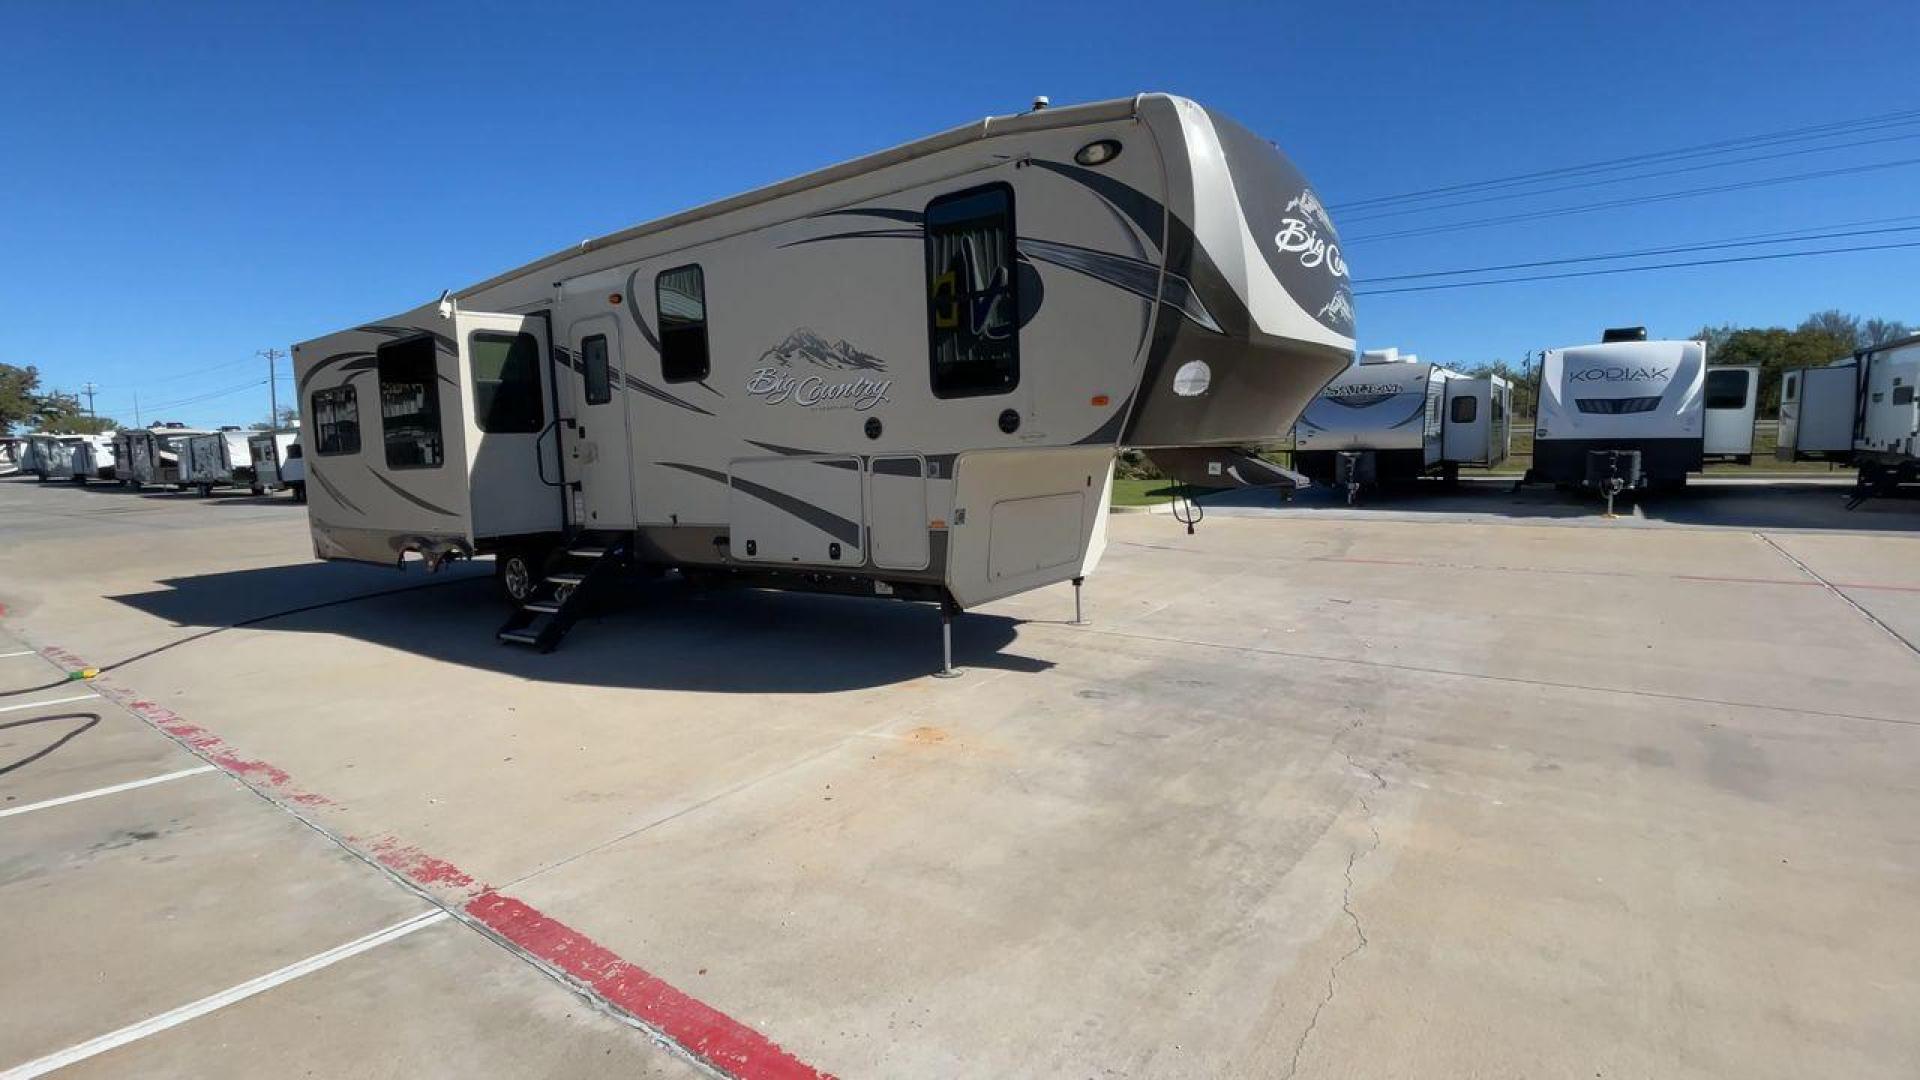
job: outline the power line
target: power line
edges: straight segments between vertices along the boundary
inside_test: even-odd
[[[1827,232],[1759,234],[1762,238],[1738,238],[1593,255],[1538,260],[1459,269],[1359,278],[1354,279],[1354,285],[1369,285],[1387,282],[1459,276],[1550,266],[1747,247],[1905,232],[1920,231],[1920,225]],[[1905,220],[1912,220],[1920,215],[1911,215]]]
[[[192,395],[176,400],[145,407],[147,411],[156,413],[201,403],[260,387],[265,384],[266,379],[252,379],[247,382],[224,388]]]
[[[1711,142],[1685,147],[1587,163],[1331,204],[1330,210],[1356,209],[1397,202],[1438,197],[1468,191],[1514,186],[1567,176],[1618,170],[1656,162],[1683,160],[1769,145],[1780,145],[1902,125],[1920,119],[1920,109],[1910,109],[1880,115]]]
[[[1657,178],[1799,156],[1808,154],[1902,141],[1920,138],[1920,131],[1893,136],[1784,151],[1775,153],[1688,166],[1682,168],[1586,181],[1558,186],[1492,195],[1472,199],[1452,200],[1437,205],[1415,206],[1350,217],[1342,216],[1342,225],[1489,203],[1493,203],[1595,187]]]
[[[1347,246],[1364,242],[1426,235],[1557,217],[1627,206],[1669,201],[1703,195],[1730,192],[1845,175],[1852,175],[1920,164],[1920,157],[1860,165],[1658,193],[1465,221],[1351,238],[1345,242]]]
[[[1654,270],[1779,260],[1800,257],[1913,248],[1920,247],[1920,240],[1890,244],[1855,246],[1700,260],[1523,276],[1491,280],[1421,285],[1372,290],[1356,290],[1355,297],[1446,290],[1475,287],[1622,274]]]

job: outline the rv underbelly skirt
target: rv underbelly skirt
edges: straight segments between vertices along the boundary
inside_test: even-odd
[[[1543,482],[1581,484],[1587,476],[1587,456],[1591,451],[1640,451],[1642,476],[1651,482],[1682,479],[1689,473],[1701,471],[1703,464],[1703,441],[1698,437],[1671,439],[1535,439],[1531,477]]]
[[[1410,480],[1441,471],[1440,462],[1430,460],[1423,449],[1377,450],[1360,451],[1374,455],[1377,482],[1388,482]],[[1337,456],[1343,451],[1297,451],[1294,456],[1294,468],[1317,483],[1330,484],[1335,482]]]

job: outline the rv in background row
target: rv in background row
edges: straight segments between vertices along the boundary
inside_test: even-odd
[[[1438,474],[1453,481],[1460,467],[1492,467],[1506,460],[1510,451],[1511,382],[1499,376],[1471,377],[1391,348],[1364,352],[1358,363],[1337,375],[1308,406],[1296,423],[1294,467],[1314,481],[1345,486],[1351,498],[1363,486]]]
[[[26,436],[22,442],[17,472],[38,476],[41,481],[64,480],[82,483],[92,479],[112,479],[115,465],[111,435],[59,434],[42,433]]]
[[[1759,376],[1758,367],[1707,367],[1704,341],[1647,341],[1644,327],[1606,330],[1601,344],[1545,350],[1541,368],[1532,465],[1526,479],[1564,486],[1604,487],[1611,469],[1623,470],[1616,478],[1623,489],[1680,487],[1711,458],[1747,463],[1751,461]]]
[[[1920,401],[1916,401],[1916,387],[1920,385],[1920,335],[1862,350],[1825,366],[1790,370],[1783,374],[1777,459],[1786,461],[1821,460],[1857,465],[1862,486],[1884,491],[1902,483],[1920,482]]]

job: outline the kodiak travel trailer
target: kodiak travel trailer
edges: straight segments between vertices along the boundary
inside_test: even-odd
[[[522,606],[499,632],[502,641],[552,648],[595,583],[624,565],[677,568],[695,577],[939,602],[944,628],[959,610],[1028,589],[1086,577],[1101,557],[1117,449],[1246,444],[1274,439],[1353,351],[1353,311],[1337,236],[1318,195],[1270,142],[1191,100],[1156,95],[997,117],[573,247],[395,316],[294,346],[316,556],[393,564],[414,552],[429,565],[493,552],[502,589]]]
[[[1338,374],[1311,402],[1295,424],[1294,467],[1316,482],[1346,487],[1351,502],[1365,486],[1435,475],[1454,481],[1461,466],[1490,467],[1505,461],[1510,449],[1511,382],[1499,376],[1471,377],[1390,348],[1365,352],[1357,363]]]
[[[1755,409],[1758,393],[1758,368],[1732,366],[1708,368],[1704,341],[1648,341],[1642,328],[1607,331],[1602,344],[1545,350],[1541,366],[1532,468],[1526,479],[1559,485],[1624,490],[1679,487],[1712,456],[1745,462],[1751,459]]]
[[[1867,348],[1826,366],[1791,370],[1782,374],[1778,460],[1822,460],[1857,465],[1862,488],[1884,492],[1900,484],[1920,482],[1920,402],[1915,399],[1920,383],[1920,335]]]

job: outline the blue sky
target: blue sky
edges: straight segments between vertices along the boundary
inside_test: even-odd
[[[393,312],[580,240],[986,115],[1020,110],[1039,92],[1060,104],[1164,89],[1196,97],[1277,141],[1317,185],[1347,235],[1825,168],[1920,157],[1920,138],[1384,221],[1344,223],[1338,205],[1358,199],[1920,107],[1910,56],[1920,33],[1920,3],[1738,3],[1176,4],[752,5],[217,4],[9,3],[0,15],[11,48],[0,78],[0,362],[37,364],[52,387],[100,383],[99,411],[130,422],[137,391],[144,421],[249,422],[266,413],[263,363],[253,353]],[[1788,323],[1827,306],[1920,323],[1920,249],[1364,299],[1357,304],[1360,339],[1463,365],[1596,338],[1602,326],[1645,323],[1657,335],[1683,335],[1705,322]],[[1523,224],[1348,245],[1355,278],[1596,253],[1920,213],[1920,165]]]

